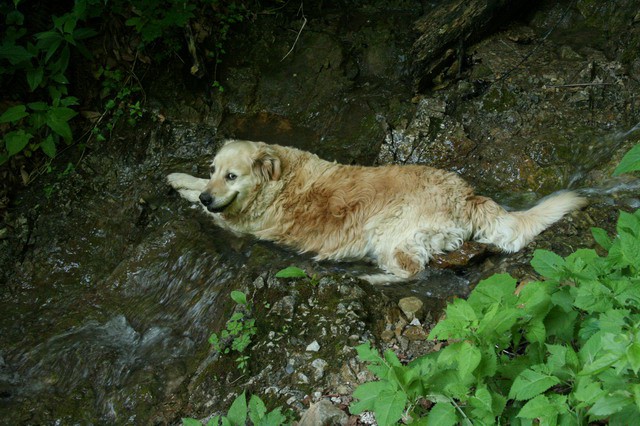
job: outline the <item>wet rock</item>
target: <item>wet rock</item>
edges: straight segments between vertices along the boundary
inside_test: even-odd
[[[311,364],[314,370],[314,378],[315,380],[319,380],[324,376],[325,370],[325,369],[328,365],[328,363],[322,359],[315,359]]]
[[[478,1],[448,0],[427,12],[421,19],[416,22],[416,28],[421,34],[412,49],[414,82],[421,91],[431,85],[433,79],[438,72],[454,63],[462,53],[461,49],[469,39],[476,38],[498,21],[508,15],[503,13],[513,1],[507,0]]]
[[[425,340],[427,339],[428,333],[424,329],[424,328],[418,325],[410,325],[403,331],[402,335],[410,341]]]
[[[489,255],[490,251],[487,245],[471,241],[467,241],[457,250],[452,252],[435,255],[431,262],[434,267],[450,269],[458,269],[466,266],[473,262],[477,262],[481,261]]]
[[[306,351],[309,352],[317,352],[320,350],[320,346],[317,341],[313,341],[313,342],[309,344],[306,348]]]
[[[399,307],[409,321],[412,321],[416,318],[420,317],[422,313],[423,303],[420,299],[414,296],[410,296],[402,299],[398,303]]]
[[[348,416],[344,411],[336,407],[330,402],[323,399],[316,403],[312,404],[299,421],[298,426],[336,426],[340,425],[343,426],[347,424]]]

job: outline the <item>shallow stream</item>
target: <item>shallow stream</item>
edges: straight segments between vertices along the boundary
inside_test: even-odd
[[[519,59],[532,48],[499,35],[474,47],[479,60],[470,75],[431,95],[413,100],[406,85],[406,55],[412,39],[407,11],[401,11],[388,22],[371,20],[365,7],[362,17],[328,16],[300,38],[299,52],[283,65],[259,55],[277,56],[278,62],[291,43],[290,31],[271,25],[278,48],[270,54],[258,42],[248,58],[230,58],[227,71],[229,99],[202,100],[201,92],[185,90],[171,75],[149,85],[163,88],[149,103],[169,118],[165,123],[150,122],[124,130],[112,145],[100,147],[77,166],[75,173],[61,180],[52,175],[24,190],[9,213],[10,238],[1,240],[11,259],[0,299],[0,417],[5,424],[172,424],[185,415],[203,415],[229,405],[225,395],[213,402],[196,393],[216,358],[207,340],[212,331],[221,329],[233,308],[227,294],[234,289],[250,289],[288,265],[300,266],[313,276],[343,276],[336,289],[354,284],[350,277],[371,272],[370,264],[317,262],[280,247],[248,239],[240,241],[212,225],[198,209],[187,205],[163,181],[168,172],[179,171],[206,176],[207,162],[224,136],[258,139],[314,151],[327,159],[364,164],[383,162],[387,153],[399,162],[419,162],[456,171],[501,202],[518,209],[555,190],[570,187],[582,189],[593,201],[589,208],[568,218],[521,253],[511,256],[494,253],[456,269],[430,269],[417,282],[374,289],[364,299],[381,294],[393,305],[403,296],[417,295],[434,314],[450,297],[467,295],[472,285],[490,273],[508,271],[521,278],[533,274],[527,264],[535,247],[561,251],[593,244],[588,227],[601,226],[613,231],[617,209],[639,208],[640,180],[629,177],[609,178],[622,153],[639,140],[640,102],[633,94],[638,82],[621,79],[619,92],[594,92],[593,87],[550,91],[544,88],[545,79],[561,79],[598,58],[602,68],[612,72],[604,55],[585,48],[570,61],[554,52],[554,45],[521,76],[495,82],[495,89],[479,92],[478,73],[497,72],[510,55]],[[362,312],[368,328],[385,327],[386,312]],[[271,386],[263,371],[245,381],[260,390]],[[258,22],[238,45],[262,39]],[[263,302],[267,307],[298,298],[297,289],[292,294]],[[285,373],[273,372],[273,377],[292,373],[291,362],[283,355],[280,364]],[[291,317],[303,306],[314,308],[310,298],[291,308]],[[328,392],[334,389],[319,380],[316,388]],[[50,197],[43,196],[45,185],[54,189]],[[342,367],[330,359],[327,364],[339,371]],[[277,288],[286,293],[287,282]]]

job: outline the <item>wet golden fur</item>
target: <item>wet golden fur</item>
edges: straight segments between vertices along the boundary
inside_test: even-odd
[[[313,154],[293,148],[254,142],[233,140],[226,143],[213,160],[211,179],[202,179],[181,173],[171,173],[167,181],[179,191],[182,197],[192,202],[204,201],[206,210],[220,226],[240,234],[248,234],[292,247],[302,252],[314,252],[318,259],[346,260],[367,258],[376,262],[387,274],[367,278],[374,282],[405,280],[422,271],[434,254],[457,249],[464,240],[472,239],[496,245],[505,251],[512,252],[519,250],[543,230],[568,212],[583,205],[585,201],[572,192],[562,192],[546,199],[528,211],[509,213],[489,198],[475,195],[471,187],[455,173],[418,165],[369,167],[343,165],[323,160]]]

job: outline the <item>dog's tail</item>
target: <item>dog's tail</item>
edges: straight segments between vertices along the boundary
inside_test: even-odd
[[[568,212],[582,207],[588,203],[586,199],[569,190],[545,198],[529,210],[524,211],[508,212],[494,201],[485,197],[475,196],[469,200],[468,208],[473,228],[474,240],[484,243],[494,244],[506,252],[516,252],[532,241],[535,236],[560,219]]]

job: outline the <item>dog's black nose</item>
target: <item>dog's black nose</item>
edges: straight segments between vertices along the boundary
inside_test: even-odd
[[[202,192],[199,197],[199,198],[201,202],[204,206],[208,206],[212,203],[213,199],[211,195],[210,194],[206,192]]]

